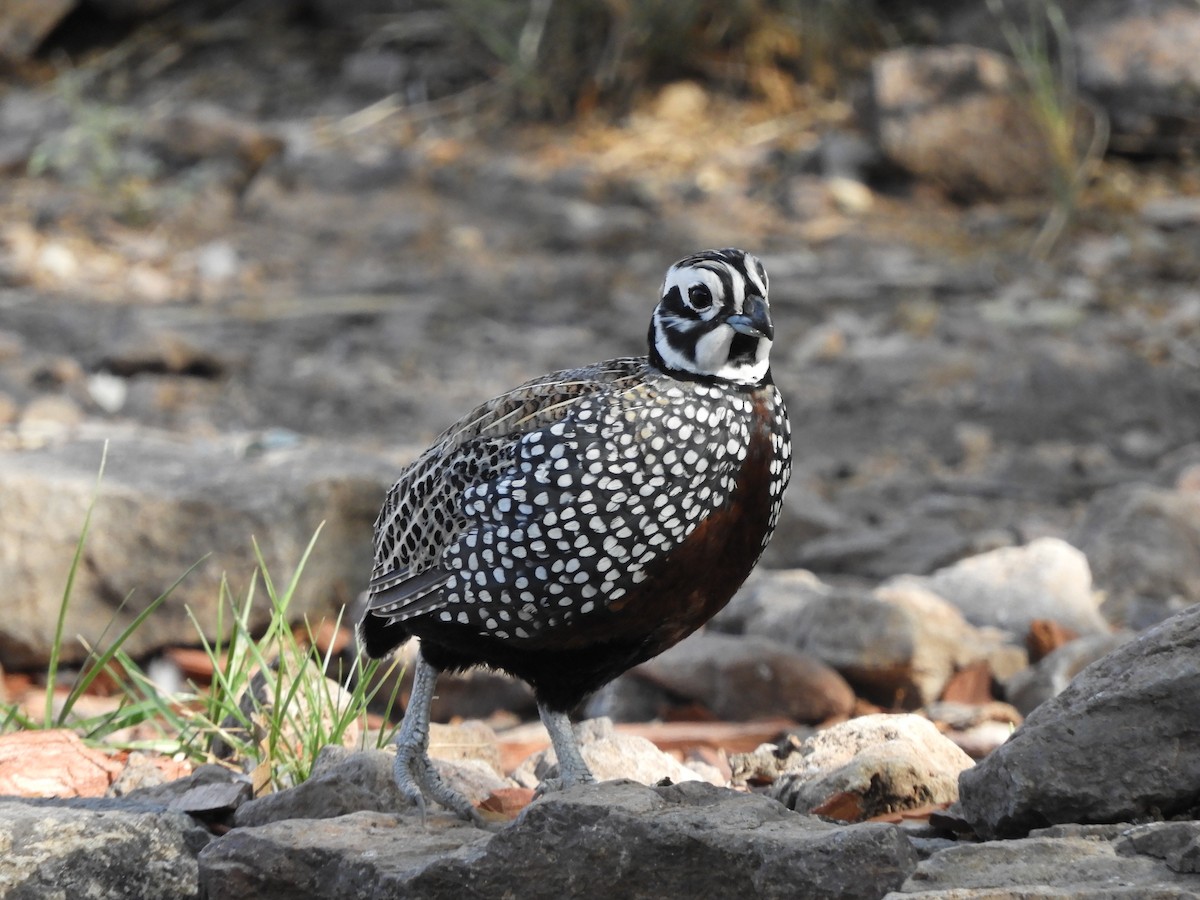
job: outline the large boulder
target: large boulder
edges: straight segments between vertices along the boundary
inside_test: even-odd
[[[1200,609],[1198,605],[1152,628],[1085,669],[1065,691],[1035,709],[1007,743],[960,777],[960,810],[964,819],[983,837],[1022,836],[1034,828],[1056,823],[1111,823],[1153,816],[1170,816],[1195,808],[1200,798],[1200,715],[1196,714],[1200,688]]]
[[[201,856],[201,882],[209,900],[326,898],[332,896],[439,898],[474,896],[658,898],[668,896],[711,898],[738,896],[835,898],[878,897],[901,884],[916,865],[916,852],[898,828],[881,824],[837,826],[791,812],[774,801],[693,782],[655,789],[624,781],[582,786],[538,800],[496,836],[438,817],[424,827],[414,815],[401,818],[366,812],[315,822],[292,820],[232,832],[214,841]]]
[[[324,523],[290,607],[295,616],[330,617],[363,586],[371,570],[371,526],[394,466],[372,457],[313,443],[251,455],[234,439],[184,442],[137,432],[113,438],[80,564],[76,567],[62,650],[65,663],[80,660],[85,654],[76,634],[94,646],[120,633],[135,615],[195,565],[160,609],[130,636],[124,648],[136,658],[169,644],[196,643],[189,611],[209,639],[216,633],[223,576],[239,603],[255,574],[255,541],[278,588],[285,588],[316,530]],[[9,669],[40,667],[48,660],[60,606],[103,454],[103,441],[85,438],[32,451],[0,452],[0,582],[6,586],[5,614],[0,624],[0,664]],[[250,628],[259,627],[269,615],[270,601],[259,583]]]
[[[113,800],[91,799],[65,800],[19,800],[0,797],[0,843],[6,848],[0,858],[0,886],[6,898],[70,897],[123,898],[130,900],[156,900],[166,897],[185,899],[200,897],[197,856],[212,836],[185,813]]]

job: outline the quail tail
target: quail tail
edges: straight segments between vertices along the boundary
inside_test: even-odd
[[[481,827],[487,827],[479,813],[468,799],[446,785],[430,760],[428,753],[430,712],[438,671],[419,654],[415,658],[413,687],[400,730],[395,740],[397,750],[394,770],[397,787],[420,811],[423,823],[426,815],[426,797],[450,810],[460,817]]]

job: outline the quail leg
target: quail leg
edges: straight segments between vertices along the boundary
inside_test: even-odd
[[[486,826],[481,816],[468,799],[445,785],[428,756],[430,710],[438,672],[419,653],[416,658],[413,687],[400,730],[395,740],[397,753],[394,765],[395,780],[398,788],[420,811],[423,823],[426,815],[426,798],[433,800],[464,819],[482,827]]]
[[[538,707],[539,715],[548,732],[557,757],[559,774],[557,778],[544,780],[537,788],[537,795],[542,796],[547,792],[586,783],[595,783],[595,778],[581,755],[570,719],[566,713],[552,710],[539,702]]]

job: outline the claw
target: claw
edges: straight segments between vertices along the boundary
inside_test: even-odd
[[[416,658],[413,688],[401,728],[396,738],[395,780],[398,790],[418,808],[423,826],[427,823],[427,799],[432,800],[479,827],[487,827],[483,818],[467,798],[447,786],[433,765],[428,755],[430,709],[438,671],[418,654]]]

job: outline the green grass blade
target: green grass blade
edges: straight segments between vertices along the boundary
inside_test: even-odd
[[[86,540],[90,527],[93,512],[97,502],[107,458],[108,442],[104,441],[98,473],[91,497],[85,513],[84,520],[71,564],[68,570],[67,579],[59,609],[47,670],[44,718],[45,727],[49,727],[54,720],[53,702],[67,613],[74,588],[75,581],[82,559]]]
[[[70,712],[72,706],[100,674],[107,669],[111,661],[137,629],[167,600],[172,592],[198,567],[206,560],[207,556],[196,561],[161,594],[136,616],[107,648],[104,652],[98,655],[90,655],[89,662],[68,695],[56,723],[61,726]]]

